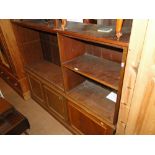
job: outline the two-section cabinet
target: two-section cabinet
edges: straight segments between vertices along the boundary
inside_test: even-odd
[[[77,134],[114,134],[116,129],[121,93],[124,71],[125,66],[130,33],[126,32],[119,42],[115,37],[115,32],[114,30],[108,34],[97,32],[98,26],[94,25],[80,24],[72,22],[67,24],[67,29],[63,31],[61,28],[55,29],[51,25],[49,26],[45,21],[35,22],[29,20],[27,21],[13,21],[13,26],[20,49],[31,90],[32,98],[36,101],[62,123],[72,131]]]

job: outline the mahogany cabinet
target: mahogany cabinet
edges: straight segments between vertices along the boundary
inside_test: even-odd
[[[32,98],[35,100],[56,118],[74,133],[79,134],[115,134],[119,109],[122,86],[125,66],[129,40],[130,36],[130,29],[125,28],[122,36],[118,42],[114,30],[108,33],[96,32],[101,27],[97,25],[90,25],[79,23],[69,22],[66,29],[62,31],[61,27],[56,29],[51,25],[44,21],[26,20],[21,21],[15,20],[12,23],[17,42],[22,56],[25,69],[30,84]],[[115,95],[115,99],[107,98],[111,93]]]

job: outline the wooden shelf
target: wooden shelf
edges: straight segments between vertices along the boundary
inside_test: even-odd
[[[113,123],[113,120],[115,108],[115,103],[106,98],[106,96],[111,92],[107,89],[102,87],[95,84],[94,83],[87,80],[85,81],[70,91],[68,92],[68,96],[77,102],[77,104],[79,104],[85,107],[95,114],[104,119],[110,122],[111,123]]]
[[[120,64],[106,59],[97,57],[89,54],[85,54],[63,64],[65,67],[83,75],[98,82],[107,86],[113,89],[118,90],[118,86],[120,78],[120,74],[121,66]]]
[[[42,60],[40,61],[26,66],[26,70],[27,69],[36,74],[43,79],[52,84],[60,89],[64,91],[63,80],[61,68],[60,66],[54,64],[44,60]]]
[[[71,36],[77,38],[79,38],[90,41],[103,43],[112,44],[113,46],[128,47],[128,43],[130,38],[131,28],[132,27],[123,27],[122,30],[123,34],[119,41],[117,39],[115,35],[115,26],[111,27],[113,28],[113,31],[109,33],[98,32],[97,30],[102,27],[103,27],[102,25],[90,24],[89,24],[74,22],[67,21],[67,28],[64,30],[61,29],[61,27],[58,29],[54,29],[53,25],[48,25],[48,23],[41,20],[21,20],[23,21],[17,20],[12,20],[12,23],[25,27],[43,31],[53,33],[57,33],[57,32],[62,34]]]
[[[109,27],[113,29],[112,32],[106,33],[102,32],[98,32],[99,27],[100,28],[103,28],[103,25],[89,24],[74,22],[67,22],[67,27],[65,31],[59,31],[59,33],[71,36],[75,38],[79,38],[90,41],[103,43],[104,41],[104,44],[112,44],[114,46],[124,47],[128,47],[128,43],[130,38],[131,28],[132,27],[123,27],[122,30],[123,35],[121,37],[119,41],[117,39],[115,35],[115,26],[111,26]]]

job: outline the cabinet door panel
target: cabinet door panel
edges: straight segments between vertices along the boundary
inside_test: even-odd
[[[44,86],[44,90],[46,102],[48,109],[52,112],[53,112],[63,119],[66,120],[67,118],[66,102],[66,99],[61,95],[50,88],[49,88],[46,86]]]
[[[31,92],[33,99],[35,99],[37,102],[42,103],[44,102],[43,95],[42,85],[41,82],[34,77],[30,75],[28,75],[29,80],[30,84]]]
[[[82,132],[83,134],[92,135],[100,135],[111,134],[113,133],[113,129],[108,126],[102,122],[98,122],[94,120],[87,115],[86,115],[82,112],[81,112],[69,103],[68,105],[69,119],[72,127],[76,129],[78,131]]]

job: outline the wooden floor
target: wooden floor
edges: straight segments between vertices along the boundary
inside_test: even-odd
[[[15,106],[15,108],[28,118],[31,128],[28,132],[31,135],[69,135],[72,133],[69,131],[47,112],[37,104],[34,100],[30,99],[26,101],[21,98],[17,93],[0,78],[0,89],[5,97],[6,101],[7,100]]]

